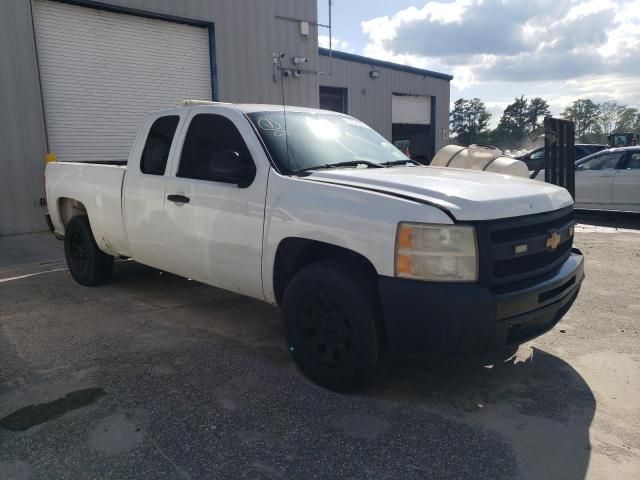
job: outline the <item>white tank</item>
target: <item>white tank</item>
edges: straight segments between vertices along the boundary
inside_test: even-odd
[[[435,156],[430,165],[435,166],[457,168],[486,171],[511,175],[520,177],[529,178],[530,174],[528,168],[524,162],[509,157],[503,156],[503,152],[494,147],[473,144],[468,147],[464,147],[456,145],[448,145],[441,149]]]

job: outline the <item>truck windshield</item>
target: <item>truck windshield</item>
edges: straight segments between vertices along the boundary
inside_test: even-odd
[[[365,124],[351,117],[331,114],[299,112],[286,112],[286,130],[284,112],[255,112],[248,115],[255,126],[275,162],[282,171],[289,173],[298,173],[316,169],[344,167],[382,167],[396,164],[415,163],[384,138]]]

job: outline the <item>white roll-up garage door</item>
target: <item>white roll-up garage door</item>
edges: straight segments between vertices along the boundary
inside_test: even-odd
[[[429,125],[431,120],[431,97],[427,96],[406,95],[392,94],[392,123],[397,124],[410,124]]]
[[[179,105],[184,98],[212,99],[209,37],[207,28],[43,0],[35,0],[34,5],[34,20],[50,150],[62,161],[126,160],[143,116],[150,111]]]

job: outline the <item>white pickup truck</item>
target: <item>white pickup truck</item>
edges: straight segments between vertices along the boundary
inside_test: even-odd
[[[573,247],[573,200],[565,189],[536,181],[488,172],[421,166],[407,157],[369,127],[350,116],[320,110],[292,107],[209,103],[154,112],[145,117],[127,161],[106,163],[48,163],[46,170],[46,187],[51,226],[56,236],[64,238],[67,263],[74,279],[82,285],[95,285],[108,281],[115,257],[129,257],[141,263],[280,306],[283,313],[288,349],[301,370],[317,383],[338,389],[372,378],[385,354],[480,354],[519,344],[551,329],[572,305],[583,279],[583,255]]]

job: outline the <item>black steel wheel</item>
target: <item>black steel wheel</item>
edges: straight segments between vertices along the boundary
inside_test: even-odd
[[[379,308],[372,282],[357,265],[349,263],[343,264],[331,261],[323,261],[307,266],[297,273],[285,289],[282,308],[289,351],[298,366],[306,376],[316,383],[331,389],[340,390],[357,388],[373,378],[377,372],[382,352],[378,319]]]
[[[351,347],[353,343],[352,332],[348,316],[338,304],[323,291],[316,291],[302,299],[303,311],[298,325],[299,333],[306,347],[318,362],[331,366],[336,366],[349,361],[352,353]]]
[[[74,271],[82,271],[86,270],[87,264],[87,250],[83,236],[77,231],[73,231],[70,235],[70,253],[71,261],[74,267]]]
[[[71,219],[67,225],[65,231],[65,254],[67,265],[72,276],[79,284],[87,286],[93,286],[105,283],[110,279],[112,273],[114,258],[106,254],[99,249],[92,234],[89,222],[87,216],[76,216]]]

